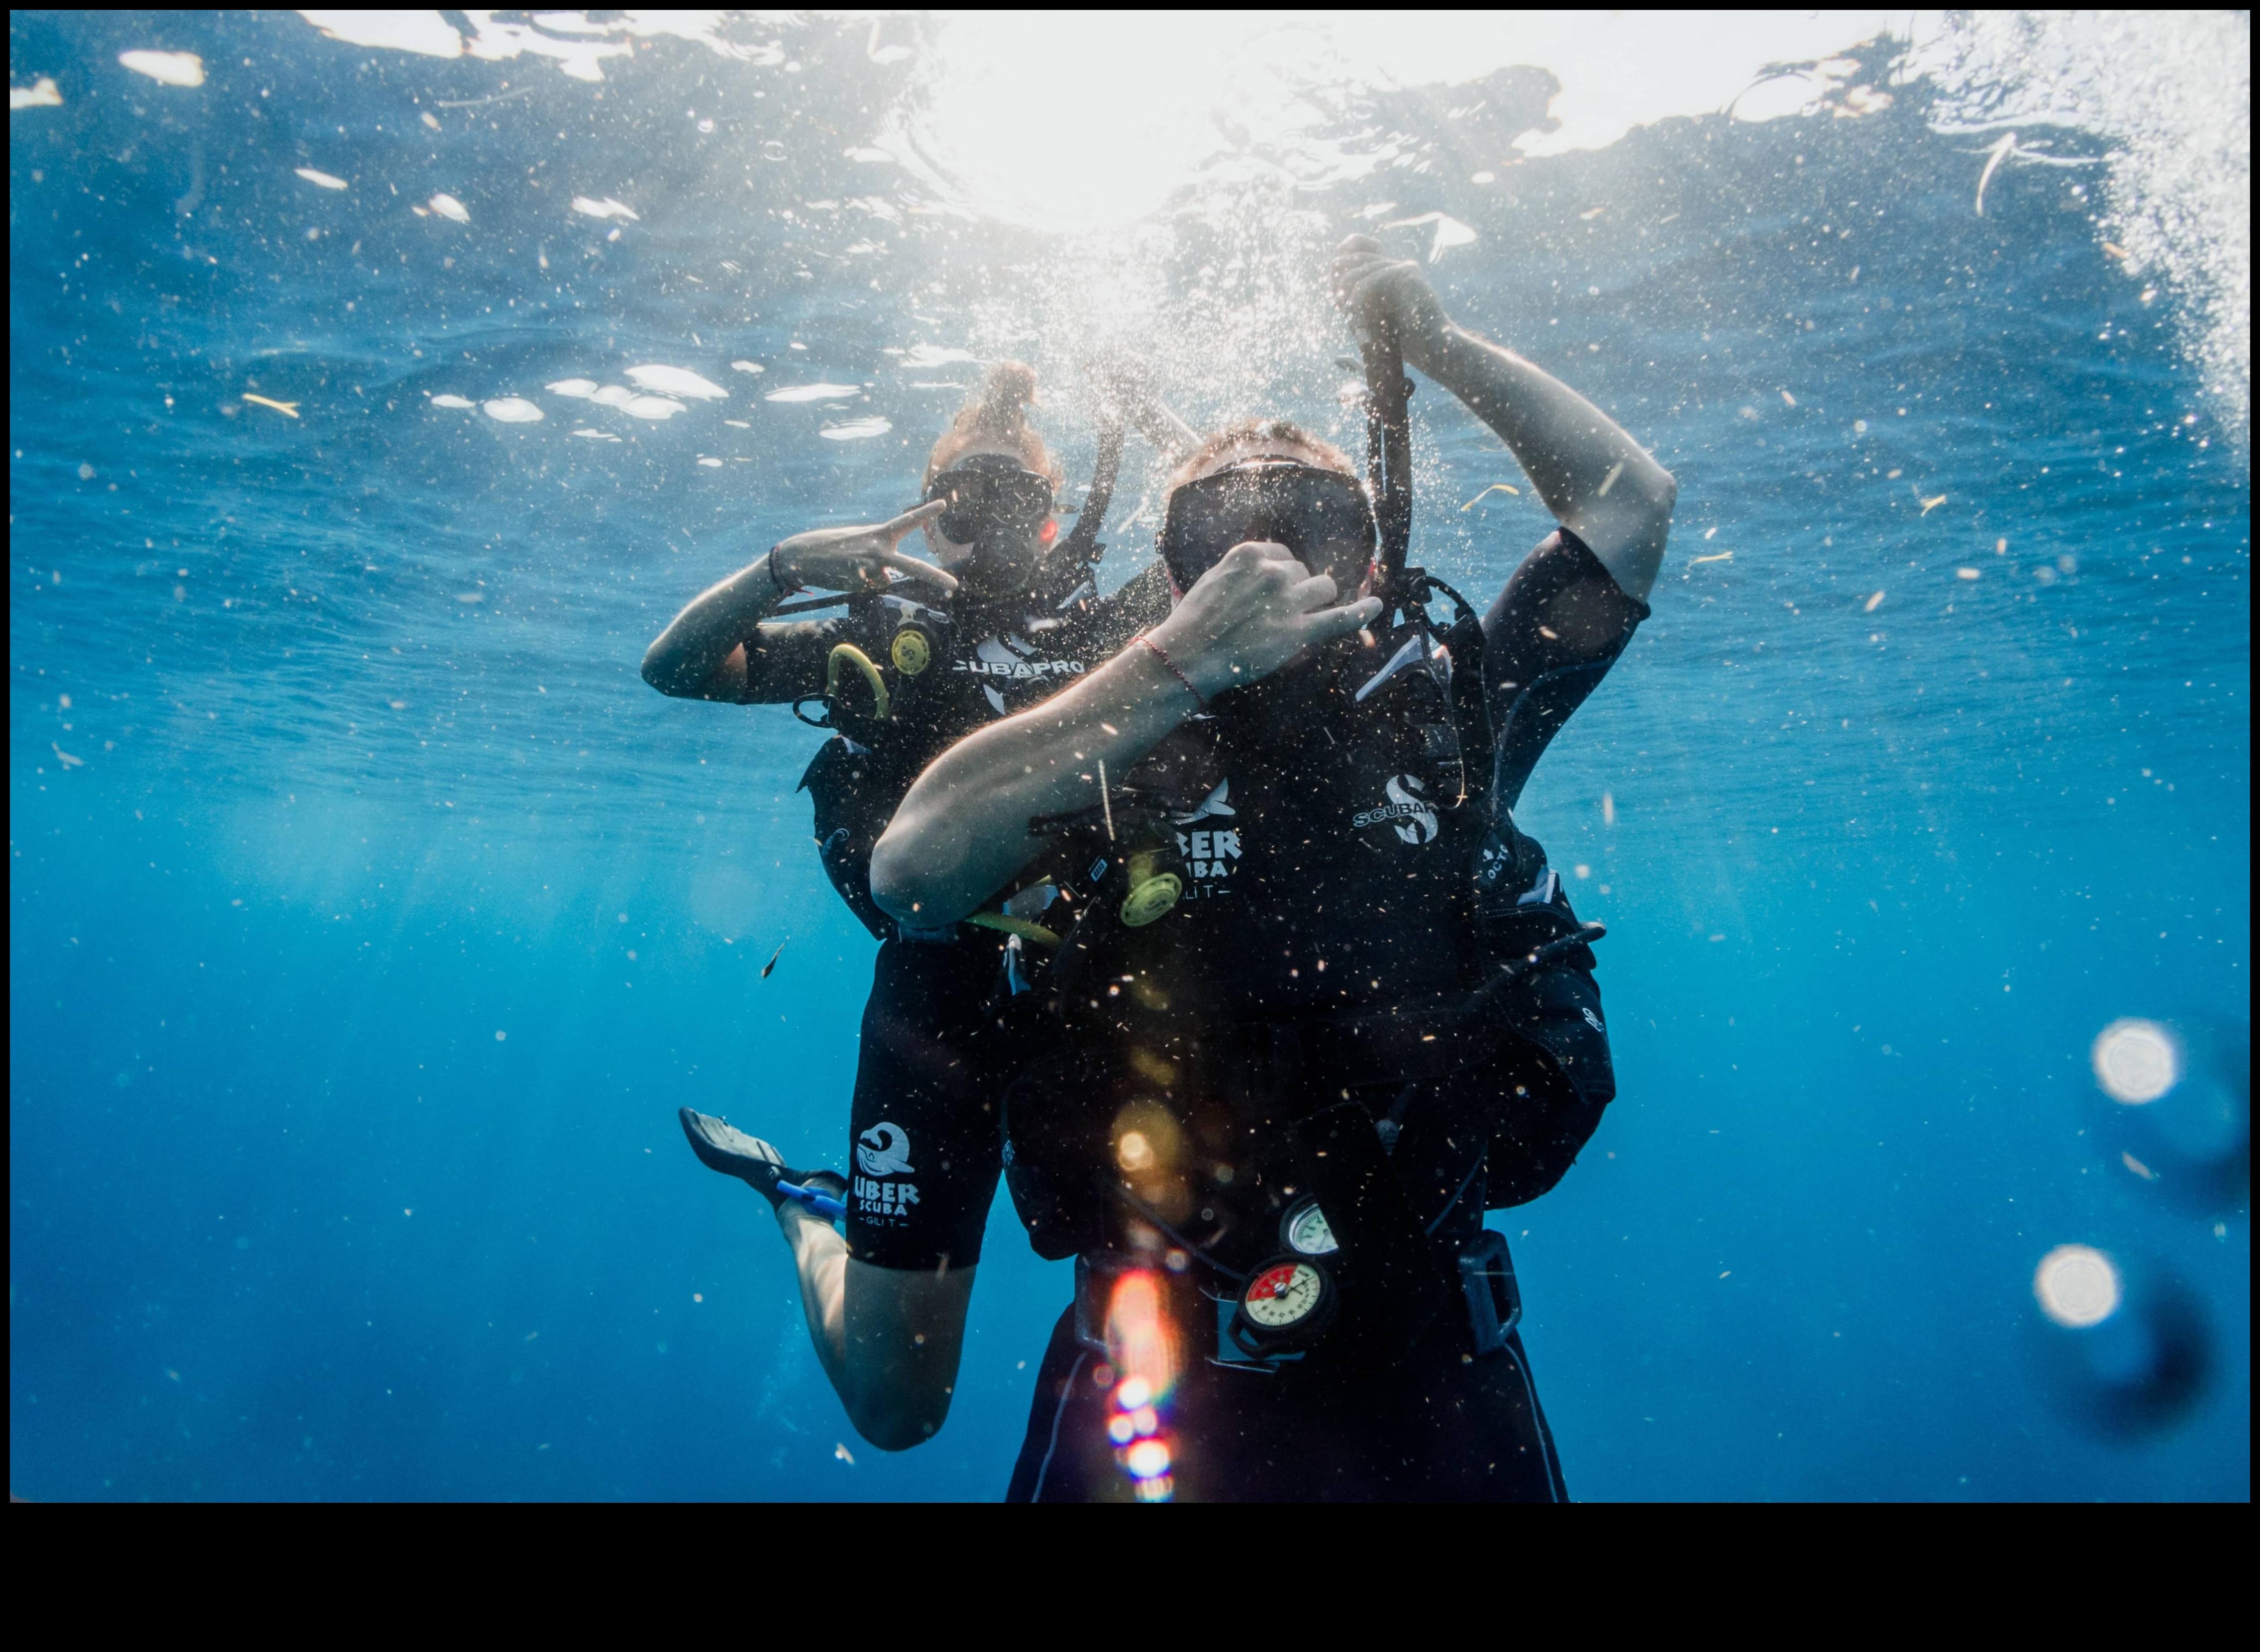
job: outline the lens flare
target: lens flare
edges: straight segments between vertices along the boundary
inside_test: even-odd
[[[2090,1246],[2067,1243],[2049,1252],[2035,1271],[2034,1292],[2041,1312],[2028,1317],[2022,1330],[2026,1354],[2041,1394],[2066,1422],[2102,1438],[2129,1441],[2166,1434],[2191,1419],[2206,1392],[2216,1362],[2208,1317],[2192,1291],[2155,1261],[2138,1255],[2107,1255]]]
[[[2119,1271],[2108,1257],[2090,1246],[2065,1243],[2044,1255],[2035,1271],[2033,1289],[2040,1307],[2054,1323],[2070,1329],[2084,1329],[2101,1323],[2119,1309],[2123,1293]]]
[[[1136,1404],[1123,1406],[1129,1411],[1165,1399],[1174,1385],[1178,1367],[1174,1334],[1163,1308],[1162,1290],[1155,1272],[1139,1268],[1123,1274],[1115,1285],[1107,1315],[1106,1339],[1112,1364],[1123,1374],[1123,1397],[1136,1393]]]
[[[2137,1107],[2155,1101],[2171,1091],[2180,1079],[2182,1065],[2178,1043],[2164,1027],[2148,1020],[2128,1018],[2113,1022],[2099,1035],[2092,1049],[2092,1063],[2099,1086],[2114,1101]]]
[[[1129,1448],[1126,1455],[1127,1469],[1134,1477],[1141,1480],[1149,1480],[1168,1473],[1172,1463],[1168,1446],[1160,1440],[1148,1438]]]
[[[1106,1321],[1109,1354],[1121,1378],[1113,1392],[1107,1435],[1140,1502],[1172,1501],[1171,1449],[1162,1429],[1162,1408],[1174,1384],[1177,1368],[1176,1338],[1166,1309],[1161,1275],[1142,1268],[1124,1273],[1114,1285]]]

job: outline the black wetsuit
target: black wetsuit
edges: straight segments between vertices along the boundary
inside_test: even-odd
[[[975,1264],[1002,1161],[998,1101],[1005,1052],[984,1008],[1000,970],[1003,936],[964,925],[926,935],[905,935],[872,901],[869,881],[869,851],[916,776],[947,746],[983,724],[1028,709],[1112,657],[1133,635],[1167,614],[1168,588],[1157,563],[1108,597],[1098,597],[1078,565],[1005,602],[983,602],[964,587],[945,613],[890,596],[856,596],[845,614],[815,621],[765,622],[748,643],[745,703],[797,701],[822,694],[832,651],[850,643],[879,666],[890,691],[893,716],[882,724],[855,715],[872,704],[857,670],[845,671],[833,716],[843,731],[824,744],[800,782],[815,798],[815,835],[826,872],[848,905],[881,942],[863,1018],[851,1112],[853,1168],[846,1228],[852,1256],[876,1265],[908,1270]],[[920,622],[932,652],[921,672],[899,670],[890,645],[906,618]]]
[[[1518,1336],[1484,1337],[1463,1300],[1453,1259],[1482,1249],[1484,1211],[1537,1197],[1565,1172],[1615,1092],[1591,959],[1541,847],[1514,827],[1511,808],[1545,745],[1620,655],[1646,612],[1565,530],[1528,557],[1481,623],[1482,691],[1409,626],[1366,649],[1348,639],[1309,664],[1220,699],[1126,775],[1105,843],[1125,853],[1141,843],[1184,884],[1176,906],[1143,928],[1122,926],[1093,834],[1071,835],[1040,865],[1090,915],[1061,950],[1048,990],[1062,1045],[1018,1076],[1006,1103],[1012,1193],[1041,1253],[1078,1256],[1078,1307],[1063,1315],[1047,1350],[1011,1499],[1044,1501],[1127,1499],[1133,1487],[1110,1439],[1105,1282],[1120,1267],[1165,1255],[1181,1378],[1169,1411],[1178,1495],[1216,1499],[1560,1499],[1566,1494]],[[1283,1250],[1282,1219],[1314,1191],[1340,1235],[1340,1326],[1296,1357],[1248,1363],[1219,1336],[1215,1300]],[[1553,941],[1556,962],[1518,978],[1501,965]],[[1463,659],[1478,652],[1471,623],[1457,632]]]

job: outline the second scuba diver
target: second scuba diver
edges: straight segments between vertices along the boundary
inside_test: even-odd
[[[930,1437],[947,1415],[983,1228],[1000,1166],[1003,1036],[986,1010],[991,980],[1021,945],[1007,919],[991,928],[898,922],[872,903],[867,871],[872,845],[915,775],[969,729],[1022,710],[1090,673],[1168,607],[1158,565],[1104,599],[1093,583],[1097,542],[1121,446],[1119,423],[1102,429],[1099,468],[1074,530],[1062,537],[1053,508],[1062,472],[1025,417],[1036,382],[1026,366],[1000,363],[931,452],[921,505],[884,523],[798,533],[695,599],[650,646],[642,674],[663,694],[742,703],[824,702],[827,738],[801,781],[815,803],[815,834],[824,867],[843,900],[881,943],[862,1024],[852,1107],[855,1177],[790,1170],[769,1144],[688,1107],[680,1114],[692,1148],[709,1167],[742,1178],[769,1200],[796,1255],[812,1341],[860,1435],[882,1449],[902,1449]],[[1183,431],[1134,380],[1118,373],[1112,389],[1165,452]],[[907,555],[899,542],[922,527],[941,566]],[[849,593],[844,600],[789,602],[805,586]],[[820,619],[776,616],[845,602],[845,614]]]
[[[1366,340],[1376,403],[1400,417],[1372,438],[1389,475],[1377,501],[1341,452],[1281,421],[1245,424],[1208,439],[1172,478],[1161,546],[1176,600],[1165,619],[1057,696],[968,736],[916,780],[872,855],[877,904],[906,922],[983,922],[984,910],[1039,914],[1058,940],[1006,1015],[1052,1051],[1019,1072],[1005,1102],[1011,1192],[1040,1254],[1076,1257],[1076,1295],[1045,1352],[1011,1500],[1561,1500],[1567,1493],[1520,1342],[1511,1259],[1483,1214],[1547,1192],[1591,1136],[1615,1089],[1591,951],[1541,845],[1516,828],[1512,812],[1536,759],[1645,619],[1676,500],[1671,476],[1595,406],[1527,360],[1451,324],[1420,270],[1354,237],[1335,257],[1336,292]],[[1433,629],[1424,605],[1442,585],[1404,566],[1403,379],[1390,350],[1455,395],[1505,440],[1559,523],[1485,611]]]

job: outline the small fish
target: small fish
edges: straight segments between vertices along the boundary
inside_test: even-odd
[[[2117,260],[2125,260],[2129,255],[2124,248],[2108,241],[2103,241],[2100,248],[2106,254]]]
[[[1987,153],[1988,158],[1978,182],[1976,197],[1976,215],[1984,217],[1984,203],[1986,189],[1996,171],[2016,150],[2017,134],[2013,131],[2006,133]]]
[[[530,84],[491,96],[468,100],[435,100],[438,107],[447,109],[455,109],[480,107],[529,94],[534,88]]]
[[[2000,166],[2010,160],[2058,167],[2077,167],[2101,164],[2104,156],[2059,156],[2045,153],[2051,140],[2042,139],[2031,146],[2020,146],[2016,132],[2008,132],[1986,151],[1987,163],[1982,173],[1978,189],[1976,206],[1978,216],[1984,216],[1984,199],[1988,182]]]
[[[763,966],[761,972],[761,978],[764,979],[768,979],[775,968],[784,947],[785,943],[781,943],[768,962]]]
[[[855,1465],[855,1458],[843,1442],[835,1442],[834,1458],[852,1467]]]
[[[268,408],[293,419],[300,417],[297,402],[284,402],[247,392],[242,398],[246,401]]]
[[[1921,514],[1926,516],[1934,509],[1946,502],[1949,496],[1942,495],[1920,501]]]
[[[1734,553],[1731,550],[1725,552],[1691,559],[1690,566],[1694,566],[1732,559]]]
[[[1519,496],[1520,489],[1512,485],[1504,483],[1497,483],[1486,488],[1461,507],[1463,512],[1470,509],[1491,494],[1496,492],[1503,492],[1510,495]]]
[[[1606,497],[1624,472],[1625,463],[1620,460],[1613,466],[1602,481],[1597,493],[1597,497]]]
[[[1784,403],[1791,408],[1795,408],[1798,404],[1792,394],[1784,388],[1779,393]]]
[[[1863,613],[1873,613],[1885,601],[1885,592],[1879,589],[1863,605]]]

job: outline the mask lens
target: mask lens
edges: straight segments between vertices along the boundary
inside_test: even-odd
[[[1054,496],[1049,481],[1002,455],[978,455],[933,477],[926,498],[950,502],[936,524],[944,537],[957,544],[975,544],[987,538],[1032,533],[1051,509]]]
[[[1330,574],[1345,597],[1362,581],[1377,542],[1373,517],[1362,487],[1345,474],[1295,463],[1257,463],[1228,468],[1181,487],[1172,496],[1162,538],[1162,554],[1180,589],[1188,588],[1236,543],[1269,541],[1284,544],[1312,572]]]

